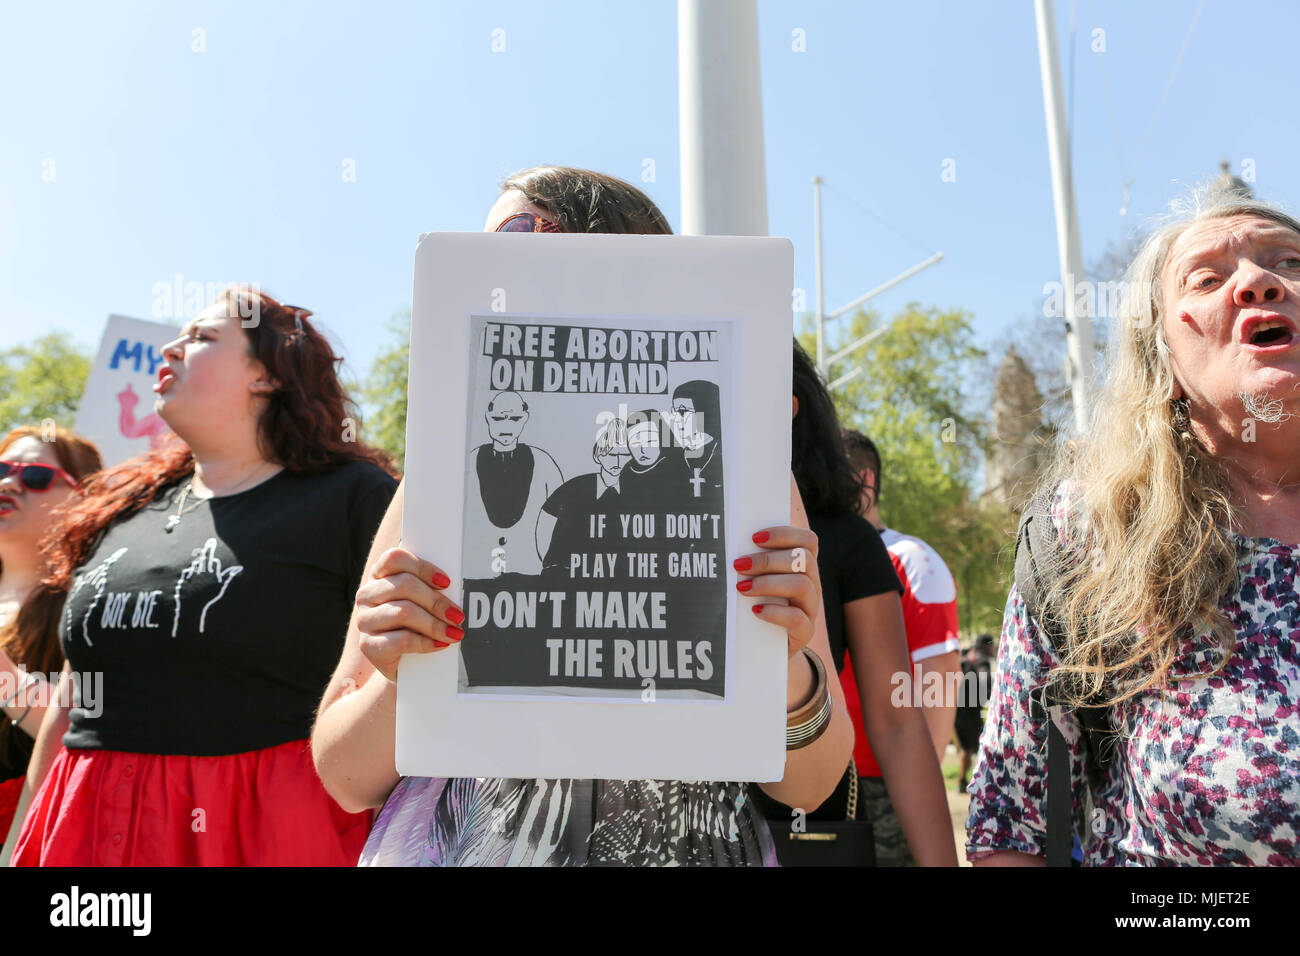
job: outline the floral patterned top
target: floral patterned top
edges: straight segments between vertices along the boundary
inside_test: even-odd
[[[1216,640],[1206,634],[1187,634],[1164,686],[1136,696],[1118,706],[1114,723],[1122,732],[1106,779],[1098,790],[1083,851],[1084,865],[1300,865],[1300,597],[1300,545],[1238,537],[1239,587],[1221,605],[1235,632],[1237,645],[1224,670],[1207,678],[1222,656]],[[1014,587],[1008,598],[998,656],[998,673],[969,790],[971,797],[967,828],[967,855],[970,860],[1002,850],[1046,856],[1046,720],[1030,718],[1028,698],[1060,661]],[[1066,710],[1058,724],[1070,746],[1077,822],[1083,790],[1085,747],[1077,723]],[[1053,515],[1062,528],[1059,493]]]

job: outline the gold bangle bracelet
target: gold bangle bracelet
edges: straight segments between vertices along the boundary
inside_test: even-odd
[[[824,732],[829,725],[832,710],[828,681],[824,664],[816,653],[805,647],[803,651],[813,668],[815,684],[811,698],[794,712],[788,714],[786,736],[787,750],[801,749],[815,742]]]

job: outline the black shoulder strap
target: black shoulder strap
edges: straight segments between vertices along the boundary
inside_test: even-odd
[[[1047,591],[1046,579],[1053,571],[1060,556],[1059,538],[1051,518],[1050,497],[1040,493],[1026,505],[1019,524],[1015,562],[1015,583],[1028,612],[1046,638],[1059,653],[1064,650],[1064,632],[1059,622],[1043,605]],[[1073,792],[1070,773],[1068,744],[1055,722],[1050,719],[1051,694],[1047,686],[1035,690],[1031,699],[1031,714],[1048,722],[1047,762],[1047,866],[1070,866],[1074,828],[1072,808]],[[1105,727],[1105,712],[1097,708],[1080,708],[1075,711],[1082,727],[1088,752],[1090,778],[1099,777],[1102,768],[1100,731]],[[1096,779],[1089,780],[1095,787]]]
[[[1068,744],[1055,722],[1048,716],[1048,795],[1046,819],[1047,829],[1047,866],[1068,867],[1072,865],[1073,836],[1075,832],[1072,809],[1073,797],[1070,772]]]
[[[1060,628],[1042,612],[1047,586],[1043,580],[1057,558],[1059,549],[1055,528],[1051,520],[1050,501],[1044,493],[1032,499],[1026,506],[1019,523],[1015,561],[1015,583],[1029,613],[1055,648],[1060,649],[1063,643]]]

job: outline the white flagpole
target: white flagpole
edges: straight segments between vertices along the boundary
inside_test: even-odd
[[[1086,281],[1082,260],[1081,246],[1073,192],[1069,142],[1057,56],[1057,43],[1051,0],[1035,0],[1035,7],[1049,155],[1052,176],[1060,267],[1063,281],[1070,371],[1070,381],[1076,434],[1081,434],[1088,428],[1093,374],[1093,343],[1091,321],[1086,309],[1080,311],[1076,298],[1076,284]]]
[[[678,0],[679,85],[682,221],[682,234],[767,235],[768,229],[756,0]]]

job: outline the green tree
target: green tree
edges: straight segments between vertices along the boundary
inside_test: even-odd
[[[404,471],[409,351],[409,332],[410,312],[409,308],[394,314],[385,327],[393,339],[388,346],[375,357],[359,391],[367,416],[366,439],[391,454],[399,470]]]
[[[78,348],[68,335],[58,332],[44,335],[28,343],[0,352],[0,435],[19,425],[38,424],[47,418],[71,429],[91,366],[91,356]]]
[[[985,439],[985,353],[976,345],[969,315],[958,310],[943,310],[911,304],[887,322],[876,312],[859,311],[845,326],[828,335],[827,355],[874,331],[881,333],[867,347],[831,367],[832,380],[860,366],[862,373],[838,386],[833,395],[843,423],[872,437],[882,455],[881,517],[889,526],[924,539],[940,553],[958,581],[960,625],[965,632],[997,631],[1010,581],[1010,560],[1006,550],[1015,529],[1015,517],[976,497],[977,476]],[[815,332],[805,319],[799,339],[811,355],[815,347]]]

